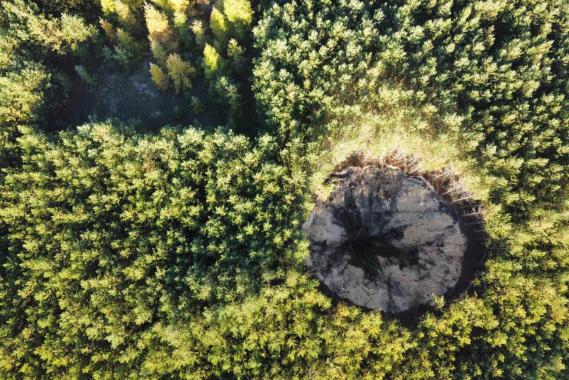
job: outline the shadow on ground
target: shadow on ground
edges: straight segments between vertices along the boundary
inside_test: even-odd
[[[184,127],[190,126],[214,128],[227,125],[228,119],[224,107],[207,100],[207,85],[200,79],[195,79],[191,91],[179,95],[172,91],[159,91],[155,86],[148,71],[150,59],[146,58],[130,70],[104,66],[94,76],[94,83],[90,85],[78,79],[73,84],[70,96],[65,106],[54,115],[49,125],[55,130],[71,127],[89,122],[94,122],[112,119],[127,123],[144,132],[156,132],[165,125]],[[253,136],[256,131],[257,120],[245,120],[232,127],[237,132]],[[197,112],[192,103],[192,98],[200,100],[202,110]],[[256,114],[247,112],[249,117],[256,118]]]

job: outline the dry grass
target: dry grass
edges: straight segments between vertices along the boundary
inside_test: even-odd
[[[464,216],[473,217],[473,223],[481,223],[483,215],[487,212],[485,205],[488,198],[491,179],[483,175],[474,164],[461,154],[460,143],[446,135],[435,135],[424,128],[424,121],[413,122],[416,113],[401,113],[395,116],[365,115],[359,118],[358,125],[347,125],[326,140],[321,151],[314,156],[311,189],[315,199],[326,199],[334,186],[329,179],[332,174],[351,166],[362,166],[372,164],[397,168],[410,175],[423,179],[426,183],[461,210]],[[307,205],[307,212],[313,208],[313,202]]]

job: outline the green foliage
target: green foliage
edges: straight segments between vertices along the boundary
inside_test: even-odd
[[[263,278],[279,278],[286,265],[276,268],[275,263],[290,260],[292,245],[298,230],[298,197],[302,189],[302,178],[288,167],[275,163],[277,147],[270,138],[263,138],[254,149],[246,138],[216,133],[208,136],[191,128],[183,133],[165,130],[157,137],[143,137],[105,125],[82,126],[77,133],[63,133],[53,142],[27,129],[20,139],[22,170],[12,170],[0,184],[0,227],[9,226],[2,238],[9,260],[3,263],[0,293],[1,346],[0,369],[11,372],[18,368],[24,376],[36,376],[49,366],[51,374],[72,375],[78,370],[102,374],[114,367],[120,373],[139,364],[145,349],[136,349],[137,342],[145,339],[157,321],[185,320],[205,306],[241,298],[258,289]]]
[[[253,11],[249,0],[223,0],[223,11],[229,23],[237,36],[243,38],[253,20]]]
[[[24,68],[18,73],[10,72],[5,76],[0,77],[0,124],[6,128],[10,125],[13,126],[20,124],[29,124],[37,121],[39,111],[44,100],[42,94],[49,79],[49,77],[41,66],[33,65],[32,66]]]
[[[162,41],[170,39],[172,31],[171,31],[168,19],[166,15],[151,5],[147,4],[144,9],[145,13],[146,26],[147,26],[150,41],[155,40]]]
[[[230,116],[230,120],[236,120],[236,115],[239,109],[241,103],[241,99],[238,87],[231,79],[225,76],[218,76],[214,82],[211,91],[214,97],[213,102],[227,107]],[[230,122],[229,127],[233,126]]]
[[[169,0],[148,2],[117,0],[102,0],[101,5],[104,17],[98,22],[114,49],[114,59],[126,67],[145,57],[145,50],[140,44],[147,44],[157,65],[165,72],[169,71],[167,60],[173,54],[196,69],[194,80],[198,82],[204,81],[209,91],[207,99],[227,99],[232,102],[224,105],[229,110],[229,124],[235,124],[235,108],[244,108],[246,105],[235,103],[243,100],[244,86],[240,85],[249,81],[250,68],[245,57],[251,42],[251,28],[253,21],[253,11],[249,0],[218,1],[209,9],[201,1]],[[189,75],[176,75],[177,80],[171,76],[173,88],[176,92],[190,91]],[[236,89],[240,92],[236,97],[233,93],[223,94],[220,98],[218,92],[223,86],[219,86],[219,76],[227,76],[226,82],[237,84],[227,87],[231,91]],[[163,80],[159,88],[166,91]],[[141,23],[145,25],[145,29],[140,28]],[[215,107],[221,104],[217,101]]]
[[[166,74],[164,72],[159,66],[152,63],[150,63],[150,69],[149,69],[151,76],[152,79],[157,88],[161,90],[166,90],[168,87],[168,78]]]
[[[204,66],[204,70],[207,76],[211,78],[217,74],[221,67],[221,58],[215,47],[212,46],[206,43],[203,53],[204,58],[203,62]]]
[[[141,51],[141,44],[128,32],[122,28],[117,28],[113,38],[116,42],[116,46],[114,48],[113,57],[118,64],[124,68],[128,68],[132,66],[132,63],[136,61]]]
[[[221,12],[215,7],[213,7],[210,17],[210,27],[214,36],[216,40],[221,42],[226,40],[228,29],[228,27],[226,19],[222,12]]]
[[[102,377],[110,375],[144,377],[342,378],[555,378],[566,374],[568,265],[567,215],[560,214],[548,223],[536,219],[541,231],[520,241],[521,233],[511,238],[518,255],[535,264],[544,263],[534,248],[552,249],[562,261],[545,265],[549,275],[534,275],[541,270],[505,256],[490,260],[484,299],[474,294],[427,315],[412,329],[384,320],[378,312],[370,313],[342,303],[334,305],[300,269],[306,246],[294,241],[301,221],[297,211],[304,181],[294,160],[285,165],[275,164],[277,144],[266,136],[254,147],[244,138],[217,133],[209,136],[192,128],[181,133],[169,129],[154,137],[143,137],[105,125],[92,125],[50,141],[28,130],[21,140],[23,169],[10,172],[1,187],[0,225],[7,226],[4,244],[11,260],[5,261],[0,297],[2,325],[1,329],[0,372],[38,378],[47,371],[53,376],[74,376],[79,373]]]
[[[84,66],[80,65],[75,65],[74,68],[75,71],[81,80],[89,86],[94,86],[95,84],[95,80],[93,77]]]
[[[195,20],[191,25],[191,29],[194,35],[195,42],[198,47],[203,47],[206,42],[206,34],[204,25],[202,21],[200,20]]]
[[[189,63],[182,60],[180,56],[176,54],[169,55],[166,63],[168,70],[168,75],[172,81],[174,85],[176,92],[180,92],[180,90],[185,89],[191,88],[191,77],[194,75],[195,71],[194,67]]]
[[[243,47],[241,47],[235,39],[231,39],[228,44],[227,49],[227,55],[232,62],[233,66],[238,69],[244,65],[245,61],[244,55],[245,51]]]
[[[51,53],[60,54],[74,54],[78,53],[78,49],[86,42],[93,38],[95,34],[95,27],[86,24],[80,17],[63,13],[60,18],[55,18],[39,14],[36,8],[31,5],[25,3],[21,0],[8,1],[3,2],[1,6],[2,12],[0,19],[3,29],[3,35],[9,36],[17,41],[20,45],[30,44],[36,49],[44,55]]]
[[[409,102],[422,110],[424,118],[435,132],[449,133],[460,137],[465,153],[476,157],[486,173],[503,179],[503,184],[494,189],[495,202],[504,203],[513,216],[522,220],[536,203],[553,203],[562,196],[569,179],[566,168],[569,163],[567,113],[569,109],[569,99],[566,95],[569,57],[568,8],[563,1],[525,1],[501,2],[495,6],[485,1],[453,2],[412,1],[369,6],[360,1],[323,3],[293,1],[282,6],[274,4],[256,28],[257,46],[263,51],[255,70],[257,95],[266,115],[283,135],[322,136],[363,112],[391,112],[388,108],[377,110],[376,105],[385,86],[398,85],[409,92]]]
[[[43,12],[53,15],[59,15],[62,13],[75,14],[79,14],[83,17],[90,18],[94,18],[98,11],[96,2],[91,0],[30,0],[35,3],[36,3]]]
[[[423,89],[416,95],[421,100],[444,112],[459,108],[463,121],[460,128],[461,135],[469,141],[467,149],[483,162],[489,172],[507,179],[509,184],[496,189],[496,195],[514,212],[523,216],[536,201],[553,202],[560,197],[569,178],[566,168],[569,163],[569,152],[566,148],[569,141],[567,83],[569,64],[569,25],[566,21],[569,9],[565,1],[513,1],[491,5],[485,2],[468,3],[452,11],[449,3],[432,7],[426,4],[410,4],[400,9],[397,15],[402,25],[402,33],[394,38],[392,42],[408,54],[408,61],[394,63],[390,70],[403,72],[411,88]],[[422,14],[429,14],[426,20]]]
[[[0,180],[2,176],[1,170],[6,166],[9,166],[16,158],[14,153],[17,148],[16,139],[18,135],[18,126],[37,122],[40,118],[45,99],[44,93],[49,84],[49,75],[44,71],[43,67],[36,65],[31,65],[24,68],[19,72],[8,72],[7,74],[0,76]]]
[[[92,26],[88,26],[84,24],[83,20],[75,16],[64,14],[55,22],[47,19],[31,17],[27,18],[28,25],[31,38],[35,39],[43,46],[50,48],[56,53],[62,53],[65,49],[75,53],[81,44],[94,36],[95,30]]]
[[[248,26],[252,23],[253,17],[253,13],[252,9],[251,4],[248,0],[223,0],[223,9],[226,16],[229,22],[236,25],[244,27]]]
[[[59,18],[39,13],[37,7],[19,0],[1,2],[0,7],[0,169],[12,163],[17,157],[15,140],[18,135],[18,125],[36,124],[42,121],[46,115],[61,106],[65,98],[65,92],[61,83],[67,79],[60,70],[50,70],[49,64],[60,59],[67,59],[70,64],[75,57],[83,53],[85,47],[94,36],[95,29],[82,21],[79,17],[62,14]]]
[[[94,19],[82,1],[4,1],[0,14],[0,378],[180,378],[559,379],[569,378],[569,284],[568,105],[569,51],[568,8],[562,0],[517,0],[512,2],[399,0],[375,3],[341,0],[290,1],[254,7],[261,18],[255,32],[257,52],[253,90],[270,133],[251,139],[225,131],[163,128],[159,133],[142,135],[129,128],[108,123],[90,124],[55,134],[44,133],[45,117],[62,96],[53,89],[63,80],[62,66],[88,81],[92,67],[77,59],[95,37],[94,28],[75,15],[76,11]],[[466,293],[451,302],[439,296],[413,325],[328,298],[303,266],[309,248],[300,231],[315,192],[319,193],[331,168],[356,147],[376,156],[395,147],[416,153],[428,167],[453,166],[484,205],[485,228],[489,235],[486,267]],[[193,90],[207,87],[216,109],[249,121],[256,109],[242,109],[249,87],[250,30],[254,15],[249,1],[225,0],[215,5],[217,17],[196,0],[100,0],[102,19],[97,20],[109,42],[111,55],[126,66],[152,51],[150,73],[158,88],[185,91],[203,78],[186,97],[196,113],[203,111],[204,104]]]

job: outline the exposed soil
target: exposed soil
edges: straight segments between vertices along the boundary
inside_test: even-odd
[[[330,177],[336,184],[335,189],[326,201],[318,203],[304,227],[311,244],[311,255],[306,263],[330,295],[369,309],[377,309],[396,315],[415,314],[426,305],[437,295],[443,295],[449,298],[460,294],[468,285],[483,265],[485,249],[474,224],[463,209],[441,195],[424,177],[409,175],[399,168],[372,163],[365,165],[344,165]]]

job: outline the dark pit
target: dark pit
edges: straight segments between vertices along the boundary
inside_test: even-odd
[[[326,201],[319,202],[303,227],[310,241],[310,255],[306,264],[331,295],[368,309],[376,309],[395,314],[404,313],[427,304],[436,296],[449,294],[456,291],[457,286],[464,281],[464,273],[470,272],[465,266],[465,255],[473,248],[468,236],[461,227],[461,216],[457,209],[422,178],[408,175],[398,168],[375,165],[351,166],[334,174],[335,188]]]

